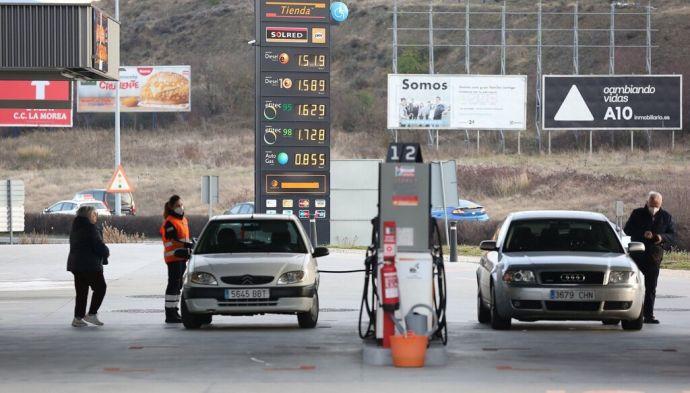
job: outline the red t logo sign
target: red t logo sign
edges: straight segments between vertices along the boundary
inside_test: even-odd
[[[50,81],[32,81],[30,85],[35,86],[36,90],[36,100],[45,100],[46,98],[46,87],[50,85]]]

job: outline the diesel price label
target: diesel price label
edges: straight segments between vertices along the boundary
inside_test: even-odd
[[[327,96],[329,93],[329,75],[324,73],[295,73],[273,72],[265,72],[261,74],[261,94],[267,96],[290,96],[313,97]]]

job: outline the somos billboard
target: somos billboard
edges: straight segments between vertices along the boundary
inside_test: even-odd
[[[67,81],[10,80],[0,80],[0,127],[72,127],[73,121],[71,82]]]
[[[122,112],[191,112],[191,66],[185,66],[127,66],[120,68],[120,99]],[[77,112],[115,112],[116,82],[104,81],[80,81],[77,90]]]

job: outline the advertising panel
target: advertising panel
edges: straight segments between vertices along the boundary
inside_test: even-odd
[[[122,112],[191,112],[191,66],[128,66],[120,68],[120,99]],[[115,112],[116,82],[106,81],[80,81],[77,90],[77,112]]]
[[[94,68],[104,73],[108,73],[109,33],[108,27],[109,19],[107,15],[101,10],[94,8],[93,17],[93,28],[94,32],[93,37],[93,46]]]
[[[585,75],[581,76],[563,75],[545,75],[543,81],[543,102],[542,119],[545,130],[585,129],[589,130],[642,129],[682,130],[682,75]]]
[[[526,130],[527,77],[519,75],[502,76],[498,75],[433,75],[389,74],[388,79],[388,129],[427,129]]]
[[[72,96],[71,81],[8,80],[0,80],[0,127],[72,127],[73,123]]]

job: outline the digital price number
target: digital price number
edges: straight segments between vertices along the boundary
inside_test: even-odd
[[[318,68],[318,69],[326,67],[326,54],[301,54],[297,56],[298,62],[298,67],[310,69],[311,68]]]
[[[266,147],[262,148],[262,166],[263,170],[273,170],[302,171],[323,170],[329,168],[329,153],[327,147],[319,147],[315,146],[307,147],[301,147],[289,146],[279,147]]]
[[[298,104],[297,107],[297,115],[301,117],[308,118],[321,118],[326,116],[326,104]]]
[[[276,97],[274,98],[264,98],[262,103],[263,111],[263,121],[287,122],[298,121],[326,121],[329,117],[329,110],[328,99],[309,98]]]
[[[262,73],[262,84],[261,91],[263,95],[270,96],[294,96],[313,97],[326,96],[329,92],[328,74],[316,73],[270,73]]]
[[[330,59],[327,48],[289,48],[291,47],[278,48],[266,47],[262,48],[261,61],[263,71],[281,71],[288,72],[292,71],[307,72],[328,72],[330,68]]]
[[[310,126],[311,123],[306,123],[302,126],[293,126],[294,123],[278,124],[272,123],[263,125],[264,132],[263,139],[265,145],[290,146],[288,145],[311,146],[325,145],[328,141],[328,128],[324,125],[316,123],[314,126]]]
[[[294,157],[295,166],[300,167],[325,167],[326,163],[326,154],[320,153],[297,153]]]

